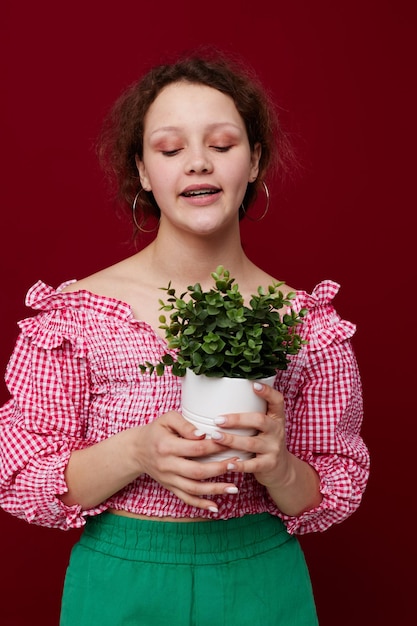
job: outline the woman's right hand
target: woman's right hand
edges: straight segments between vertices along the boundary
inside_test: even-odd
[[[146,473],[188,505],[216,512],[217,508],[214,501],[203,497],[237,493],[237,489],[233,483],[219,482],[207,482],[207,479],[221,475],[234,468],[233,459],[211,462],[201,462],[196,459],[225,449],[211,439],[206,439],[204,435],[200,435],[193,425],[183,418],[179,412],[169,412],[162,415],[152,422],[136,429],[136,438],[135,453],[140,473]]]

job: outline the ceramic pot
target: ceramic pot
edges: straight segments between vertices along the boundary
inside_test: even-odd
[[[191,370],[187,370],[182,382],[182,415],[209,438],[214,431],[224,431],[239,435],[252,436],[256,434],[256,429],[223,429],[213,422],[216,417],[229,413],[258,412],[266,412],[266,402],[254,393],[253,382],[259,382],[273,386],[275,376],[255,381],[245,379],[221,377],[217,378],[194,374]],[[250,458],[250,453],[228,448],[223,452],[200,458],[201,461],[223,460],[237,456],[243,460]]]

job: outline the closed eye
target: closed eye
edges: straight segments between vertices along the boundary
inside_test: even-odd
[[[227,145],[229,146],[210,146],[213,148],[217,151],[220,152],[225,152],[229,151],[232,147],[232,145]]]
[[[162,151],[162,154],[165,156],[170,157],[174,156],[180,152],[180,149],[176,149],[174,150],[166,151]]]

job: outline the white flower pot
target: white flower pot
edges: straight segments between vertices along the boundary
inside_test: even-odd
[[[219,378],[207,377],[203,375],[196,375],[188,369],[182,383],[182,415],[209,438],[214,431],[224,431],[239,435],[252,436],[256,434],[256,429],[223,429],[213,422],[216,417],[230,413],[265,412],[266,408],[266,402],[254,393],[253,386],[254,381],[273,386],[275,376],[255,381],[244,379],[223,377]],[[237,456],[243,460],[250,458],[250,453],[228,448],[223,452],[200,458],[201,461],[223,460]]]

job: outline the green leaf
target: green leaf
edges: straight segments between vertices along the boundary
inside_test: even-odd
[[[210,355],[212,356],[208,356],[205,360],[205,366],[207,369],[211,369],[221,364],[223,360],[216,355]]]
[[[158,363],[155,368],[156,372],[156,373],[158,376],[162,376],[164,373],[164,367],[163,363]]]
[[[192,356],[192,362],[193,366],[198,366],[202,365],[203,361],[203,358],[199,352],[194,352]]]

